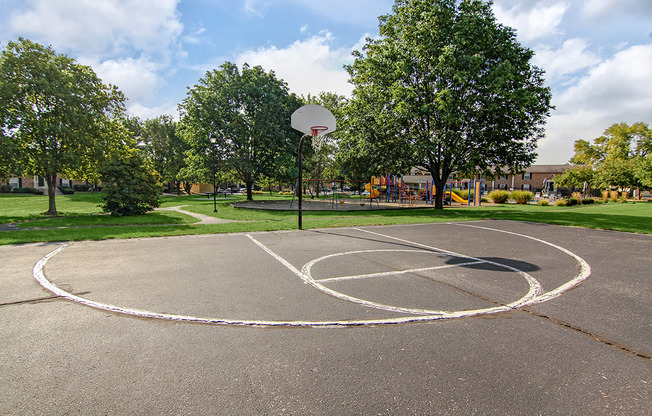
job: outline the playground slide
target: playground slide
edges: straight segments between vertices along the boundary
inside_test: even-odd
[[[369,183],[365,185],[365,190],[369,192],[369,195],[366,195],[366,198],[377,198],[379,195],[379,191],[373,188],[371,184],[372,183]]]
[[[457,195],[456,193],[452,192],[451,195],[452,199],[456,201],[464,204],[468,204],[468,200],[466,200]]]

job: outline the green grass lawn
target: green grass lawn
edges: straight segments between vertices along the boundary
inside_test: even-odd
[[[297,213],[288,211],[268,211],[232,208],[228,203],[243,199],[243,195],[227,199],[218,199],[217,214],[213,214],[213,199],[197,196],[168,196],[160,198],[161,208],[185,205],[185,210],[226,219],[245,221],[223,224],[199,225],[194,217],[172,211],[158,211],[135,217],[113,217],[103,213],[99,206],[102,201],[102,194],[79,193],[72,195],[58,195],[56,200],[59,217],[47,218],[43,214],[47,209],[48,201],[46,196],[0,194],[0,224],[15,223],[20,230],[0,232],[0,244],[10,244],[34,242],[114,239],[165,236],[297,229]],[[305,211],[303,218],[304,228],[320,228],[457,221],[469,221],[487,219],[513,220],[652,234],[652,203],[621,203],[568,207],[525,205],[510,205],[475,207],[448,207],[440,212],[428,207],[406,210],[332,211]],[[274,199],[291,199],[291,196],[272,196],[266,194],[253,196],[255,200]]]

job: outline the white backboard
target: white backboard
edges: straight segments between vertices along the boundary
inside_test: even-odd
[[[291,127],[308,135],[313,135],[313,128],[318,127],[317,135],[320,135],[332,132],[336,130],[336,120],[334,116],[329,110],[322,106],[313,104],[309,104],[298,109],[291,115]]]

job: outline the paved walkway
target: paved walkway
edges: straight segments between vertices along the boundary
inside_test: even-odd
[[[163,208],[156,208],[155,211],[174,211],[189,215],[200,220],[199,224],[218,224],[236,222],[245,222],[247,221],[233,220],[223,219],[215,217],[183,210],[182,208],[188,205],[184,205],[182,206],[178,206]]]

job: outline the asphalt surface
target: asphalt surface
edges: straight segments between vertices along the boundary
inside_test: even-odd
[[[222,415],[295,414],[351,415],[466,414],[527,415],[570,414],[647,415],[652,407],[652,236],[505,221],[485,221],[469,223],[416,225],[88,242],[0,246],[0,415],[39,414],[218,414]],[[52,286],[61,297],[43,288],[36,278]]]

